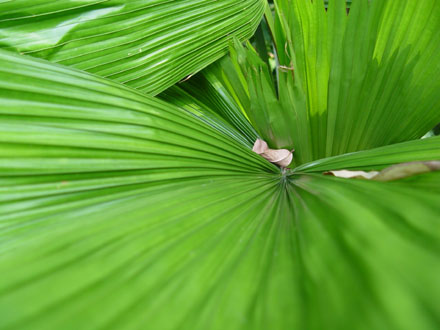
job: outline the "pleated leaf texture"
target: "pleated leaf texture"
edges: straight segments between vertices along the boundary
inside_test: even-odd
[[[157,94],[187,76],[195,73],[226,53],[228,44],[233,36],[242,40],[250,37],[256,28],[263,13],[264,4],[263,0],[107,0],[66,0],[62,1],[42,0],[16,0],[12,1],[0,1],[0,48],[50,60],[54,62],[84,70],[128,85],[150,94]]]
[[[294,169],[282,170],[250,150],[255,139],[261,138],[260,127],[253,127],[243,105],[252,103],[240,65],[223,67],[223,60],[187,82],[166,90],[159,99],[113,80],[40,59],[0,49],[0,329],[48,330],[57,329],[247,330],[345,330],[437,330],[440,323],[440,279],[440,172],[431,172],[390,182],[338,178],[321,174],[335,169],[379,170],[397,163],[440,159],[440,137],[421,139],[409,132],[399,140],[391,141],[386,136],[400,130],[398,112],[387,113],[384,107],[376,108],[385,116],[378,145],[356,146],[354,152],[331,153],[330,157],[305,157],[297,161]],[[425,104],[412,107],[417,132],[438,118],[435,80],[428,74],[418,76],[419,92],[431,95],[431,108]],[[282,76],[298,97],[303,91],[302,80]],[[387,12],[396,27],[408,14]],[[296,145],[297,151],[309,143],[307,134]],[[242,80],[225,84],[231,71]],[[437,11],[431,10],[430,22],[440,20]],[[348,120],[348,128],[356,130],[358,121]],[[398,64],[381,73],[392,75]],[[437,57],[431,53],[430,72]],[[423,0],[421,9],[435,1]],[[353,0],[349,17],[357,10]],[[392,1],[380,13],[395,7]],[[261,100],[270,93],[264,88]]]
[[[369,149],[420,138],[440,122],[440,32],[440,2],[432,0],[412,1],[353,1],[348,15],[344,1],[331,1],[326,11],[322,1],[304,1],[276,0],[274,14],[266,10],[266,18],[273,48],[275,70],[261,55],[260,49],[235,43],[230,59],[222,61],[220,69],[212,70],[208,75],[215,75],[218,81],[210,78],[213,85],[222,84],[249,119],[257,132],[272,148],[295,149],[293,167],[321,158]]]

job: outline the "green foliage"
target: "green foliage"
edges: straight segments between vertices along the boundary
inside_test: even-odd
[[[264,11],[260,1],[65,1],[1,1],[0,43],[7,50],[0,50],[0,329],[90,329],[215,330],[356,329],[436,330],[440,321],[439,297],[440,249],[440,171],[388,182],[336,178],[322,175],[323,171],[341,169],[378,170],[396,163],[440,159],[440,137],[418,139],[440,121],[438,31],[440,23],[440,6],[436,0],[409,1],[353,1],[348,17],[344,0],[331,1],[327,13],[322,2],[275,0],[276,16],[266,7],[267,25],[273,35],[274,59],[257,54],[265,47],[230,43],[232,53],[187,81],[165,90],[158,99],[142,92],[155,93],[213,62],[223,53],[234,31],[239,39],[249,37]],[[295,162],[290,170],[281,170],[250,150],[255,139],[263,137],[274,146],[296,147]],[[124,80],[120,65],[131,70],[139,67],[139,85]],[[140,41],[146,56],[121,56],[129,47],[137,48]],[[78,30],[57,34],[74,15]],[[95,71],[85,66],[92,58],[104,71]],[[69,62],[81,51],[88,61]],[[16,54],[21,51],[50,61]],[[137,38],[148,30],[152,39]],[[170,57],[172,66],[158,64]],[[101,45],[113,45],[110,53]],[[94,38],[77,38],[84,33]],[[194,57],[194,49],[204,49]]]
[[[316,172],[321,172],[331,170],[347,169],[354,170],[380,170],[392,164],[404,163],[414,161],[427,161],[440,159],[440,137],[433,137],[420,140],[415,140],[386,146],[372,149],[366,151],[350,153],[322,159],[305,164],[294,169],[294,172]]]
[[[87,71],[128,85],[153,95],[158,93],[189,75],[195,73],[226,53],[229,40],[233,37],[243,40],[250,37],[257,27],[264,5],[263,0],[219,0],[207,2],[202,0],[182,0],[178,1],[162,0],[88,0],[84,1],[70,0],[57,1],[43,0],[15,0],[13,1],[0,1],[0,48],[45,59]]]
[[[240,67],[244,79],[238,79],[236,71],[231,73],[230,64],[225,64],[224,74],[231,92],[241,89],[235,85],[240,81],[244,90],[239,100],[259,135],[274,148],[296,149],[295,162],[299,164],[322,158],[420,138],[440,121],[439,107],[440,75],[440,16],[440,2],[427,0],[417,3],[410,1],[397,2],[375,1],[355,1],[351,7],[350,16],[346,13],[344,1],[332,1],[326,13],[322,2],[280,0],[275,2],[275,16],[266,10],[266,18],[271,32],[276,64],[274,74],[268,62],[250,45],[246,49],[236,41],[230,60],[236,68]]]

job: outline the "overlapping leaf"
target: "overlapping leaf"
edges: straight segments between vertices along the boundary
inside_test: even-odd
[[[403,161],[430,160],[438,157],[438,137],[324,159],[298,167],[295,172],[281,171],[251,151],[249,146],[256,135],[244,118],[243,89],[231,90],[222,83],[241,84],[214,73],[190,82],[200,95],[190,95],[191,88],[175,88],[162,96],[180,107],[147,96],[123,85],[64,67],[1,51],[0,59],[0,329],[178,329],[205,330],[364,329],[435,330],[440,322],[439,296],[440,246],[439,216],[440,172],[433,172],[390,183],[340,179],[321,175],[322,170],[340,168],[376,168]],[[420,129],[435,116],[436,107],[422,114],[425,104],[414,110],[421,118],[413,124]],[[283,81],[298,92],[303,87],[289,78],[290,71],[287,66]],[[424,93],[435,88],[434,80],[419,77]],[[387,51],[378,47],[377,58],[387,59]],[[311,149],[302,153],[304,161],[315,152]],[[66,2],[67,9],[79,2]],[[390,43],[394,51],[401,43]],[[34,2],[36,9],[45,2]]]
[[[348,16],[344,0],[331,0],[327,11],[321,1],[304,1],[276,0],[274,17],[268,9],[265,16],[272,35],[274,70],[265,59],[264,47],[253,48],[250,44],[246,49],[237,42],[229,60],[236,69],[231,71],[231,64],[225,59],[223,66],[224,85],[231,92],[245,90],[236,96],[259,135],[273,148],[296,149],[294,161],[298,165],[322,158],[420,138],[440,121],[439,103],[440,83],[438,79],[440,64],[440,2],[433,0],[426,0],[416,3],[412,1],[354,1]]]
[[[321,172],[331,170],[347,169],[354,170],[380,170],[391,165],[408,162],[421,161],[428,161],[440,159],[440,137],[431,137],[431,138],[415,140],[367,150],[322,159],[299,166],[293,170],[297,172]]]
[[[225,54],[229,41],[233,36],[242,40],[251,36],[256,28],[263,14],[264,0],[217,0],[213,1],[199,0],[145,0],[125,1],[121,0],[63,1],[39,0],[0,1],[0,48],[31,55],[91,72],[134,87],[150,94],[156,94],[177,82],[188,75],[193,74]]]

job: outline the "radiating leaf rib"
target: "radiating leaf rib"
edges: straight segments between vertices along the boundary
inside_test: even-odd
[[[431,173],[395,183],[365,182],[326,177],[319,174],[287,175],[257,155],[230,134],[208,124],[193,114],[114,82],[43,61],[0,51],[0,167],[0,327],[6,329],[153,329],[194,329],[230,330],[339,329],[436,329],[439,319],[436,298],[440,293],[437,277],[440,233],[436,228],[440,211],[438,201],[440,173]],[[438,153],[438,137],[393,146],[401,155],[404,150],[414,158],[418,151]],[[377,158],[384,153],[372,150],[368,157]],[[359,157],[359,164],[367,159]]]
[[[263,0],[246,0],[242,1],[228,0],[211,1],[199,0],[139,0],[127,2],[119,0],[103,1],[71,1],[57,2],[45,0],[32,1],[26,0],[0,3],[0,48],[27,54],[85,70],[124,83],[150,94],[157,94],[186,76],[195,73],[225,54],[230,40],[234,37],[244,40],[253,34],[262,16],[265,4]]]
[[[135,192],[130,197],[114,196],[106,204],[71,209],[67,212],[57,212],[14,232],[15,241],[7,245],[15,250],[3,250],[0,269],[8,269],[8,286],[3,278],[0,282],[0,307],[6,312],[13,306],[16,313],[8,313],[3,323],[14,327],[40,329],[59,327],[70,329],[83,326],[83,320],[97,328],[136,328],[146,323],[157,328],[223,329],[226,321],[231,329],[283,329],[290,326],[306,327],[319,329],[325,323],[329,328],[344,329],[362,320],[359,329],[368,329],[380,323],[391,329],[410,329],[417,322],[421,329],[434,329],[428,313],[436,310],[418,310],[412,300],[432,306],[432,290],[438,291],[433,274],[438,267],[438,233],[431,230],[436,218],[436,195],[418,189],[418,198],[414,201],[414,189],[418,185],[398,187],[384,183],[340,182],[332,178],[317,176],[297,178],[288,185],[289,197],[277,188],[274,180],[256,180],[250,176],[242,179],[218,178],[194,180],[189,184],[176,182]],[[382,220],[385,213],[392,217],[391,201],[404,198],[406,205],[393,219],[401,223],[398,231]],[[362,204],[365,196],[376,196],[380,192],[382,200],[373,212],[370,207]],[[390,294],[414,305],[402,321],[401,300],[389,299]],[[388,268],[390,264],[408,276],[401,278]],[[355,306],[358,312],[343,317],[349,305]],[[421,272],[419,266],[430,265],[432,272]],[[38,296],[38,303],[28,304],[23,302],[32,301],[43,290],[46,295]],[[223,191],[233,189],[234,193],[226,197]],[[417,285],[415,279],[421,280],[425,285]],[[425,208],[428,200],[432,208]],[[397,257],[405,253],[404,260]],[[75,322],[69,322],[76,315]]]
[[[150,98],[147,99],[133,91],[128,92],[118,85],[60,67],[54,67],[42,62],[30,60],[2,52],[0,56],[3,64],[0,73],[4,77],[9,77],[0,81],[1,93],[4,105],[0,111],[4,114],[0,139],[3,143],[25,144],[30,143],[45,148],[49,151],[51,147],[62,146],[70,153],[71,158],[76,158],[75,151],[79,147],[95,150],[97,155],[110,152],[127,153],[132,157],[136,155],[141,159],[148,153],[167,156],[178,155],[183,157],[191,155],[214,160],[228,159],[248,167],[249,163],[236,156],[223,148],[239,148],[235,141],[216,132],[199,121],[164,103]],[[205,146],[212,145],[202,151],[196,150],[201,140]],[[248,150],[248,157],[258,160],[260,159]],[[269,166],[263,161],[259,162],[264,166]],[[10,149],[17,152],[23,149]],[[163,167],[168,165],[161,161]],[[26,112],[22,109],[33,109]],[[55,79],[49,78],[55,74]]]
[[[297,167],[295,174],[283,172],[250,151],[247,131],[230,127],[244,122],[231,119],[240,109],[221,104],[221,88],[207,89],[205,97],[182,95],[177,107],[111,81],[43,61],[0,51],[0,325],[1,329],[148,329],[237,330],[334,329],[435,330],[440,322],[437,298],[440,294],[439,274],[440,233],[438,229],[440,173],[430,173],[391,183],[339,179],[312,173],[337,168],[378,169],[397,162],[440,159],[439,137],[412,141],[324,159]],[[287,90],[280,93],[279,107],[294,106],[294,111],[303,110],[297,122],[302,137],[299,163],[312,160],[324,151],[323,122],[351,118],[355,123],[342,129],[355,140],[347,140],[347,134],[330,143],[339,152],[414,138],[437,117],[436,81],[428,72],[437,72],[437,37],[430,29],[438,23],[427,22],[427,37],[417,41],[418,33],[407,35],[396,30],[397,15],[391,10],[383,28],[395,36],[380,39],[389,50],[376,49],[377,61],[360,84],[347,91],[335,81],[334,95],[343,95],[345,108],[334,117],[314,118],[312,125],[305,121],[311,113],[320,113],[324,94],[319,93],[327,69],[314,63],[305,63],[305,75],[294,81],[291,70],[279,74]],[[364,138],[356,120],[367,124],[379,114],[356,112],[350,107],[364,91],[360,86],[379,88],[390,74],[390,85],[380,90],[378,102],[360,103],[366,109],[374,105],[392,112],[384,124],[378,121]],[[297,3],[311,33],[303,42],[312,58],[326,57],[324,45],[310,45],[326,28],[314,24],[325,15],[321,3]],[[357,54],[361,59],[373,51],[377,35],[370,34],[381,11],[368,7],[371,11],[362,21],[372,29],[346,54]],[[437,16],[436,2],[425,0],[413,15],[410,1],[401,4],[407,22],[420,32],[424,28],[411,20]],[[37,0],[30,6],[8,14],[24,17],[48,12],[52,6],[48,1]],[[365,61],[346,70],[341,62],[333,77],[351,76],[364,70]],[[80,9],[85,1],[69,1],[56,16]],[[266,89],[264,75],[255,74],[255,94]],[[393,88],[409,77],[408,89],[394,97]],[[318,146],[310,144],[308,132],[318,130]],[[268,102],[276,93],[271,92],[252,102]],[[275,21],[277,39],[282,39],[281,25],[287,22]],[[416,42],[416,47],[393,52],[402,44]],[[328,29],[341,32],[354,19]],[[397,109],[403,105],[412,105],[418,113]],[[428,68],[415,61],[423,49],[428,55],[420,55]],[[216,114],[216,110],[227,111],[227,115],[208,117],[207,113]],[[198,101],[196,112],[184,107]],[[334,51],[327,50],[332,63],[336,62]],[[414,60],[415,68],[400,67]],[[178,62],[183,71],[189,68],[184,62]],[[306,88],[315,94],[304,96]],[[306,101],[318,107],[306,108]],[[204,108],[218,103],[218,109]],[[402,124],[393,131],[393,122]],[[394,133],[385,136],[385,127]]]
[[[299,192],[294,200],[299,218],[308,221],[301,221],[301,228],[305,268],[307,273],[303,280],[310,293],[305,300],[304,307],[308,311],[309,329],[320,329],[324,324],[331,329],[349,329],[354,327],[360,329],[382,328],[409,329],[416,327],[434,329],[434,323],[438,321],[440,315],[432,294],[440,289],[436,277],[431,271],[438,268],[439,231],[432,229],[437,227],[439,207],[438,200],[438,192],[428,191],[417,184],[418,180],[414,177],[413,185],[379,183],[368,181],[337,179],[317,175],[300,179],[295,182],[296,186],[305,190]],[[439,182],[440,177],[439,173],[433,173],[426,176],[432,182]],[[347,306],[356,306],[356,313],[347,313]],[[385,313],[386,318],[377,318],[380,313]],[[367,323],[359,322],[359,318],[368,319]],[[342,291],[351,293],[346,295],[338,295]]]
[[[251,200],[249,194],[258,197],[252,204],[258,203],[267,188],[256,182],[250,186],[238,179],[217,178],[211,183],[213,179],[193,180],[191,184],[173,183],[167,186],[140,192],[128,199],[115,195],[107,208],[104,204],[96,204],[92,207],[70,209],[68,213],[58,211],[55,215],[47,217],[38,226],[47,228],[44,240],[48,239],[47,235],[55,237],[64,232],[64,239],[51,248],[46,244],[44,249],[40,249],[34,257],[44,258],[44,264],[28,263],[34,269],[32,282],[40,287],[57,285],[50,279],[54,276],[59,278],[79,276],[69,287],[41,300],[37,305],[22,306],[18,320],[24,327],[25,315],[38,313],[26,321],[33,320],[33,325],[38,327],[49,321],[49,325],[63,324],[62,319],[57,319],[56,300],[62,298],[61,303],[69,305],[72,313],[78,308],[83,309],[84,297],[76,294],[86,284],[93,285],[89,302],[97,299],[104,294],[108,295],[109,291],[116,283],[109,280],[102,290],[97,280],[112,275],[123,279],[118,291],[124,297],[124,291],[128,289],[129,297],[117,304],[109,303],[107,313],[96,315],[97,324],[109,322],[108,326],[119,327],[117,320],[128,327],[131,323],[139,324],[144,316],[136,310],[135,306],[139,304],[143,305],[146,300],[155,303],[148,298],[155,292],[160,293],[171,276],[176,276],[182,280],[186,277],[183,266],[188,267],[190,263],[197,267],[192,259],[204,259],[203,255],[211,249],[202,249],[192,257],[188,248],[192,249],[211,241],[210,237],[222,236],[220,229],[229,223],[238,226],[237,211],[241,214]],[[191,305],[186,304],[186,308],[176,311],[172,319],[152,317],[155,312],[154,305],[149,306],[148,313],[153,322],[172,322],[175,326]],[[75,261],[73,270],[68,262],[73,258],[81,258],[80,263],[94,267],[95,261],[102,260],[99,274],[92,270],[93,276],[84,276],[87,272]],[[34,286],[32,285],[23,291],[15,289],[12,299],[21,299],[32,293]],[[63,214],[65,221],[72,219],[61,227],[57,226],[50,231],[48,225]],[[50,320],[40,318],[44,315],[42,308],[52,306],[55,317]],[[226,197],[220,192],[231,185],[241,189]],[[10,284],[2,290],[2,301],[6,302],[12,289]],[[194,292],[183,290],[183,295],[194,303]],[[22,287],[26,277],[19,276],[13,281]],[[88,229],[79,236],[73,232],[84,227]],[[103,261],[116,256],[120,261],[116,263]],[[91,214],[86,210],[96,210],[99,205],[100,214]],[[33,235],[34,239],[26,244],[37,243],[39,239]],[[164,198],[168,200],[167,204],[157,202]],[[236,201],[245,201],[239,209]],[[65,254],[63,259],[57,258],[58,253]],[[111,275],[110,271],[116,271],[120,274]],[[135,295],[134,287],[141,289]],[[144,263],[151,264],[151,267],[145,268]],[[37,277],[40,268],[44,273]],[[18,259],[14,258],[13,262],[23,262]],[[151,290],[149,296],[141,297]],[[141,298],[140,302],[134,306],[136,300]],[[125,305],[127,309],[117,312]],[[48,269],[49,264],[56,269]],[[82,273],[74,271],[82,268]],[[200,189],[193,189],[200,184]],[[63,286],[63,281],[56,281]],[[59,267],[64,264],[65,270]],[[102,302],[95,307],[103,306]],[[79,213],[84,215],[78,219]],[[20,233],[15,232],[15,238]],[[172,303],[170,309],[175,309]],[[29,256],[22,255],[28,260]],[[136,246],[142,249],[137,251]]]

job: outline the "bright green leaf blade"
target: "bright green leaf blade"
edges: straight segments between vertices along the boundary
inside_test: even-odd
[[[29,198],[15,202],[19,210],[2,216],[1,252],[0,307],[2,313],[1,328],[40,329],[76,329],[80,328],[135,329],[147,324],[154,329],[192,329],[221,328],[230,320],[231,328],[237,328],[259,289],[259,282],[248,281],[259,276],[258,261],[265,249],[265,244],[258,244],[272,224],[269,220],[277,215],[277,180],[259,175],[246,176],[226,173],[207,178],[169,181],[138,183],[125,190],[118,188],[102,188],[96,193],[88,183],[87,190],[67,193],[47,187],[45,192],[53,195]],[[224,311],[211,315],[212,308],[217,309],[217,302]],[[232,274],[238,276],[234,282],[223,281]],[[34,184],[33,189],[44,190],[44,184]],[[247,251],[242,249],[249,244],[255,247]],[[260,206],[267,210],[267,214],[260,214]],[[242,260],[241,272],[235,270]],[[65,185],[76,183],[74,178]],[[239,295],[234,298],[230,295],[235,293]]]
[[[0,326],[4,329],[153,329],[232,330],[339,329],[435,330],[440,320],[437,301],[440,291],[438,279],[440,246],[438,189],[440,173],[430,173],[404,182],[388,183],[345,180],[318,175],[286,176],[240,143],[194,116],[171,105],[110,81],[36,59],[0,52],[0,137],[2,174],[0,178]]]
[[[440,234],[437,229],[439,209],[438,195],[417,187],[417,183],[408,186],[354,181],[347,182],[321,176],[298,178],[286,188],[278,184],[279,179],[243,175],[196,179],[135,189],[128,192],[101,191],[98,197],[85,193],[70,194],[62,207],[46,206],[43,200],[34,198],[32,207],[1,220],[9,225],[2,231],[2,247],[0,293],[3,326],[22,329],[75,329],[88,327],[111,329],[136,329],[146,324],[157,329],[225,329],[272,329],[300,328],[315,329],[414,329],[436,329],[440,317],[436,302],[440,289],[436,274],[440,271],[438,259]],[[430,177],[430,182],[440,183],[439,175]]]
[[[162,93],[159,97],[169,102],[185,109],[193,113],[200,118],[202,118],[214,126],[221,130],[227,128],[228,134],[232,135],[237,140],[243,140],[243,143],[252,148],[253,145],[257,138],[257,134],[245,115],[241,105],[225,87],[223,81],[221,80],[222,68],[218,63],[214,63],[199,74],[180,84],[173,86]],[[223,63],[224,59],[218,62]]]
[[[440,33],[440,2],[435,0],[409,1],[353,1],[348,15],[345,0],[330,1],[327,11],[321,1],[304,1],[274,0],[274,17],[266,10],[265,15],[272,33],[276,65],[274,72],[270,72],[267,65],[250,46],[245,52],[239,44],[231,54],[231,59],[242,65],[235,70],[244,75],[249,92],[246,110],[256,130],[273,147],[295,148],[294,161],[299,165],[319,159],[421,138],[440,121],[440,105],[438,96],[440,92]],[[231,79],[234,75],[224,70]]]
[[[126,1],[118,0],[104,1],[100,0],[84,1],[17,0],[15,1],[0,2],[0,48],[27,54],[84,70],[128,85],[150,94],[157,94],[185,77],[200,70],[226,53],[229,41],[234,37],[243,40],[252,36],[262,16],[265,4],[263,0],[221,0],[215,1],[193,0],[166,1],[162,0],[146,0]]]
[[[227,169],[249,172],[254,167],[274,171],[274,167],[234,140],[175,107],[151,97],[147,98],[124,86],[76,71],[6,52],[0,52],[0,95],[2,99],[0,141],[3,147],[2,157],[8,158],[0,163],[4,174],[17,174],[72,173],[108,170],[124,170],[161,168],[165,170],[173,169],[194,168],[194,159],[198,159],[200,167]],[[26,157],[38,158],[36,164],[26,161]],[[31,150],[29,144],[34,146]]]
[[[438,79],[440,58],[440,36],[437,32],[440,28],[440,2],[433,0],[424,0],[417,4],[411,1],[394,2],[390,1],[356,1],[351,4],[349,16],[345,13],[345,0],[330,1],[328,12],[324,10],[321,1],[295,1],[291,15],[286,14],[289,10],[288,0],[276,0],[280,8],[279,15],[287,17],[284,26],[287,42],[291,41],[291,46],[284,49],[294,60],[295,79],[301,82],[307,101],[306,111],[311,132],[313,160],[321,158],[420,138],[440,120],[438,93],[440,86]]]
[[[297,234],[301,253],[300,260],[304,272],[301,278],[304,287],[303,306],[304,318],[309,322],[301,328],[314,329],[435,329],[440,320],[440,309],[436,301],[440,291],[440,285],[437,274],[439,270],[440,232],[438,224],[440,212],[439,196],[440,172],[435,172],[413,178],[411,182],[380,183],[371,181],[342,179],[320,175],[304,176],[293,182],[297,188],[292,197],[298,229]],[[430,181],[431,187],[425,183]]]
[[[294,169],[295,172],[320,172],[343,169],[356,170],[379,170],[394,164],[409,162],[420,161],[440,160],[440,137],[433,137],[424,139],[417,140],[381,147],[364,151],[355,152],[322,159],[301,165]]]

